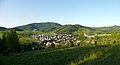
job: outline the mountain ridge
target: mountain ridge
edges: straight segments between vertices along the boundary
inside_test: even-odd
[[[46,22],[42,23],[33,23],[21,26],[15,27],[15,29],[29,30],[31,31],[34,30],[45,32],[49,32],[60,33],[72,33],[79,30],[83,31],[85,29],[91,30],[92,28],[84,26],[77,24],[73,25],[69,24],[63,25],[58,23],[50,22]]]
[[[10,29],[14,29],[18,31],[29,30],[29,31],[33,31],[34,30],[35,31],[48,32],[63,33],[73,33],[77,31],[82,31],[83,32],[84,31],[85,33],[86,30],[91,32],[92,31],[108,32],[112,32],[110,31],[115,32],[113,31],[117,32],[120,31],[120,26],[116,25],[112,26],[98,27],[91,27],[83,26],[78,24],[74,24],[73,26],[73,24],[69,24],[63,25],[58,23],[52,22],[44,22],[40,23],[32,23],[24,25],[18,26],[12,28],[0,27],[0,31],[2,31]]]

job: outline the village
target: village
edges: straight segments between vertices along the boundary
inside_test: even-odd
[[[44,46],[51,47],[52,46],[61,45],[65,44],[64,45],[74,46],[72,45],[79,46],[80,46],[81,40],[82,39],[77,39],[74,35],[68,34],[59,34],[55,33],[54,35],[47,35],[39,34],[35,34],[31,35],[32,37],[32,38],[42,41],[38,43],[39,45],[43,47]],[[91,38],[90,39],[95,37],[96,36],[98,35],[88,35],[84,33],[84,35],[83,36],[87,38]],[[90,42],[91,44],[95,44],[95,41],[93,41],[89,40],[91,41],[87,41],[85,42]],[[34,42],[31,44],[35,45],[33,44],[38,44]],[[77,37],[79,37],[78,35]]]

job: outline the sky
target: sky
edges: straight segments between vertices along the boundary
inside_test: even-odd
[[[14,27],[31,23],[51,22],[54,22],[59,23],[64,25],[67,24],[79,24],[84,26],[93,27],[111,26],[116,25],[120,25],[120,0],[0,0],[0,26],[1,26],[9,28]]]

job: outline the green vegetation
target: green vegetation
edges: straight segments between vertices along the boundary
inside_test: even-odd
[[[26,25],[13,28],[11,29],[15,29],[15,30],[8,30],[7,28],[1,27],[0,28],[0,65],[120,65],[119,60],[120,52],[119,54],[120,48],[120,39],[119,41],[120,35],[120,27],[118,26],[108,27],[104,27],[92,28],[79,25],[63,25],[56,23],[52,23],[48,22],[46,23],[34,23]],[[49,40],[41,41],[43,40],[33,38],[32,35],[41,34],[46,36],[53,35],[55,34],[53,33],[64,34],[68,34],[72,35],[69,40],[60,42],[54,42],[59,40],[57,39],[58,40],[51,39],[53,40]],[[88,34],[86,35],[88,36],[84,36],[84,33]],[[47,46],[47,42],[49,41],[49,43]],[[46,45],[44,44],[45,42],[46,44]],[[8,31],[3,31],[6,30]],[[8,56],[3,56],[6,55]],[[61,38],[62,40],[62,37]],[[52,45],[49,45],[50,44]]]
[[[108,45],[106,46],[93,46],[77,47],[72,47],[56,48],[52,48],[40,50],[35,51],[31,51],[22,53],[14,53],[8,56],[0,56],[0,65],[119,65],[120,53],[117,51],[120,51],[120,45],[112,46],[113,45]]]
[[[19,48],[21,48],[19,43],[19,39],[17,35],[15,30],[9,30],[5,32],[4,32],[2,36],[2,39],[0,39],[0,54],[3,53],[1,54],[7,55],[12,52],[12,53],[15,52],[21,51],[21,49]]]
[[[50,22],[46,22],[48,23],[34,23],[26,25],[20,26],[13,28],[15,29],[28,30],[33,32],[36,33],[36,31],[39,31],[40,34],[40,32],[43,33],[47,33],[47,34],[52,32],[53,33],[65,33],[63,34],[68,33],[70,34],[71,33],[75,33],[77,31],[83,31],[80,33],[88,32],[89,30],[89,32],[93,30],[92,28],[80,25],[63,25],[56,23]]]
[[[29,24],[16,27],[10,29],[14,29],[18,31],[28,31],[36,33],[71,33],[75,34],[86,33],[88,34],[93,33],[98,33],[96,34],[103,33],[101,34],[106,33],[119,33],[120,31],[120,26],[114,25],[116,26],[102,27],[88,27],[77,24],[75,25],[62,25],[57,23],[51,22],[48,22],[44,23],[33,23]],[[4,27],[0,27],[0,31],[3,31],[8,29]]]
[[[20,38],[19,41],[21,44],[26,44],[34,42],[39,42],[41,41],[33,38],[27,37],[24,38]]]
[[[74,33],[78,34],[78,33],[75,32],[79,32],[79,34],[81,33],[85,33],[87,31],[92,31],[92,29],[91,28],[79,25],[64,25],[62,26],[55,31],[57,33],[61,33],[66,34],[64,33],[69,34],[76,34]]]
[[[2,36],[2,32],[0,32],[0,39]]]
[[[55,30],[61,26],[63,25],[56,23],[48,22],[46,23],[34,23],[22,26],[16,27],[14,28],[17,29],[28,30],[32,31],[31,30],[35,31],[48,32]]]
[[[120,31],[120,26],[115,25],[115,26],[103,27],[96,27],[92,29],[96,29],[94,30],[98,33],[119,33]]]

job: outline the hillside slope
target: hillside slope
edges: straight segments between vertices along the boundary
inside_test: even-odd
[[[82,32],[80,33],[87,32],[86,30],[93,31],[93,29],[92,28],[80,25],[63,25],[63,26],[57,29],[56,32],[59,33],[74,33],[80,31],[79,33]]]
[[[49,32],[54,30],[59,27],[63,25],[60,24],[51,22],[47,22],[45,23],[33,23],[21,26],[15,27],[16,29],[29,30],[31,31],[34,30],[45,32]]]
[[[77,24],[75,25],[68,24],[70,25],[62,25],[58,23],[50,22],[45,22],[43,23],[34,23],[18,26],[13,28],[9,28],[12,29],[14,29],[18,31],[22,31],[26,30],[31,31],[36,31],[34,32],[38,31],[42,32],[45,33],[43,32],[47,33],[51,32],[54,33],[77,33],[75,34],[82,33],[88,33],[89,35],[90,32],[103,33],[118,32],[120,32],[120,26],[114,25],[116,26],[102,27],[88,27]],[[0,31],[1,31],[9,29],[4,27],[0,27]]]
[[[3,31],[8,29],[4,27],[0,27],[0,31]]]
[[[60,33],[72,33],[78,31],[91,30],[93,30],[91,28],[80,25],[62,25],[57,23],[51,22],[48,22],[44,23],[34,23],[21,26],[15,27],[15,29],[29,30],[31,31],[35,30],[34,31],[49,32]]]
[[[119,58],[120,60],[120,52],[117,51],[120,51],[120,45],[115,45],[117,46],[94,46],[78,47],[74,47],[58,48],[53,48],[41,50],[35,51],[31,51],[22,53],[18,53],[12,54],[8,56],[0,56],[0,65],[120,65]]]
[[[93,28],[97,31],[102,32],[108,32],[106,33],[111,32],[120,32],[120,26],[115,25],[115,26],[103,27],[97,27]]]

